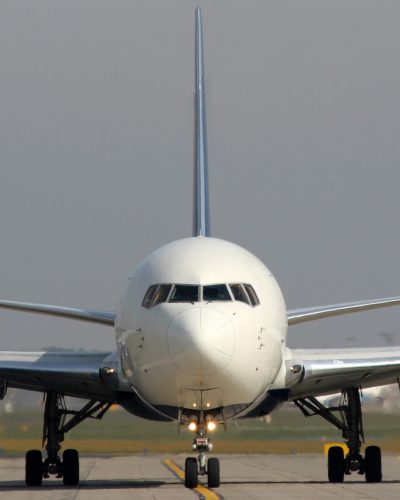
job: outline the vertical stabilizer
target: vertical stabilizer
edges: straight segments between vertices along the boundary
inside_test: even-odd
[[[203,43],[202,22],[201,9],[197,6],[195,16],[196,33],[195,38],[195,138],[195,195],[193,236],[210,236],[209,205],[208,178],[207,136],[206,131],[206,115],[205,100],[204,77]]]

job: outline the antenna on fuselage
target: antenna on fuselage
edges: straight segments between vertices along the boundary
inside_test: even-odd
[[[196,29],[195,42],[195,167],[194,180],[195,184],[194,193],[195,197],[194,210],[194,220],[193,235],[206,237],[210,235],[209,204],[208,173],[207,139],[206,126],[206,117],[204,77],[203,43],[202,20],[201,9],[197,7],[195,13],[195,25]]]

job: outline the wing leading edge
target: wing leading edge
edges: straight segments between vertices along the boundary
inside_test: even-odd
[[[6,300],[2,300],[0,303],[0,308],[5,309],[36,314],[56,316],[76,320],[101,324],[114,327],[115,319],[115,313],[111,311],[104,311],[92,309],[85,309],[51,305],[20,302]]]
[[[396,305],[400,305],[400,296],[392,297],[376,299],[330,305],[289,310],[287,314],[288,320],[288,324],[291,325],[332,317],[358,312],[375,309],[393,306]]]

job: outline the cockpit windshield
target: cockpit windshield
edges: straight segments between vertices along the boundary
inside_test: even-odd
[[[230,284],[229,286],[234,297],[236,301],[243,302],[247,304],[251,304],[253,307],[260,304],[258,297],[253,287],[249,284],[234,283],[236,284]]]
[[[238,284],[229,284],[230,288],[235,300],[238,301],[248,304],[250,303],[249,299],[242,285],[237,283]]]
[[[170,292],[172,285],[170,284],[161,284],[159,285],[154,285],[150,286],[146,293],[142,302],[142,306],[146,308],[150,308],[162,302],[166,302]]]
[[[208,302],[219,301],[231,301],[232,299],[227,288],[226,284],[219,284],[215,285],[209,285],[203,287],[203,300]]]
[[[243,285],[249,297],[252,306],[255,306],[260,304],[257,294],[256,294],[254,289],[251,285],[247,284],[245,284]]]
[[[194,285],[175,285],[170,298],[169,302],[197,302],[199,299],[199,287]]]
[[[202,286],[190,284],[155,284],[150,286],[147,291],[142,302],[142,306],[148,309],[158,304],[167,302],[172,303],[193,303],[201,301],[208,302],[221,302],[236,301],[243,302],[254,307],[260,303],[255,291],[253,287],[249,284],[236,283],[230,284],[215,284]]]
[[[155,305],[159,303],[166,302],[172,287],[172,285],[168,284],[167,285],[163,284],[164,285],[159,285],[152,302],[152,305]]]

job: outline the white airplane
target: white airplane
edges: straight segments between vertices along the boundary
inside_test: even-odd
[[[0,397],[4,398],[8,387],[45,392],[44,431],[45,459],[39,450],[27,451],[25,480],[28,486],[39,486],[50,474],[62,478],[66,486],[79,483],[79,459],[77,450],[66,449],[61,457],[59,453],[65,433],[89,417],[101,418],[112,404],[118,404],[134,415],[158,421],[177,421],[194,432],[193,450],[199,453],[198,458],[188,457],[185,463],[185,487],[197,487],[199,475],[206,475],[209,488],[220,485],[219,459],[206,457],[212,448],[210,434],[215,427],[235,418],[247,418],[267,415],[285,401],[293,401],[306,416],[319,415],[339,429],[350,451],[346,456],[340,446],[330,448],[328,459],[328,477],[330,482],[342,482],[345,474],[363,473],[367,482],[381,482],[381,452],[378,446],[368,446],[362,456],[361,449],[364,438],[360,397],[360,389],[400,381],[400,347],[349,349],[290,349],[286,344],[288,326],[329,317],[400,304],[400,297],[394,297],[287,311],[280,288],[272,274],[258,258],[233,243],[210,237],[207,171],[207,155],[201,10],[197,7],[195,16],[196,34],[196,142],[194,223],[193,236],[167,244],[149,255],[129,277],[126,291],[114,312],[7,301],[0,301],[1,308],[55,316],[103,324],[115,329],[117,349],[111,353],[0,352]],[[342,393],[340,405],[327,408],[315,397],[338,392]],[[86,399],[80,411],[71,411],[65,406],[64,395]]]

